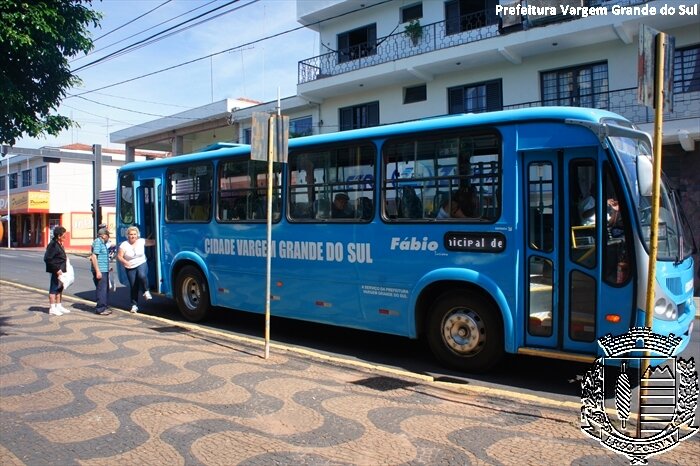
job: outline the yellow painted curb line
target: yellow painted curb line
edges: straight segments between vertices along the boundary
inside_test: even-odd
[[[353,366],[358,368],[420,380],[441,388],[462,392],[471,392],[477,394],[510,398],[525,402],[571,409],[580,410],[582,404],[568,401],[559,401],[534,395],[524,394],[503,389],[459,384],[460,383],[438,381],[432,376],[384,366],[332,356],[301,348],[271,342],[269,346],[273,348],[341,365]],[[190,330],[252,345],[264,346],[264,340],[246,337],[223,332],[216,330],[199,326],[185,322],[173,321],[161,317],[138,313],[133,316]],[[4,280],[0,280],[0,284],[4,284],[34,292],[45,292],[47,291],[17,283]],[[65,295],[62,297],[85,304],[94,304],[94,302],[70,295]],[[131,315],[127,310],[111,307],[111,308]]]

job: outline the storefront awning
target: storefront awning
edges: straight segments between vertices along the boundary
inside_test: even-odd
[[[39,213],[50,213],[50,201],[49,192],[45,191],[27,191],[10,195],[10,214]],[[5,195],[0,198],[0,214],[7,215],[8,211],[7,198]]]

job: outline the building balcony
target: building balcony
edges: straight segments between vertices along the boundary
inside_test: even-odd
[[[403,31],[379,38],[373,43],[355,44],[347,48],[300,61],[298,72],[298,84],[302,84],[410,57],[443,49],[455,47],[473,42],[498,36],[499,30],[496,18],[492,16],[488,20],[493,24],[485,25],[486,12],[462,17],[458,23],[443,21],[422,26],[419,36],[412,37]]]
[[[632,43],[641,22],[661,30],[691,25],[697,20],[691,16],[649,16],[611,13],[613,7],[653,6],[658,9],[664,6],[663,2],[644,0],[579,0],[565,3],[582,3],[590,8],[606,8],[609,15],[584,17],[567,15],[499,17],[493,9],[429,24],[422,25],[419,35],[411,36],[404,30],[364,43],[355,43],[341,49],[303,60],[298,63],[298,93],[312,100],[317,100],[352,92],[359,85],[366,90],[387,85],[401,85],[412,80],[454,72],[455,62],[468,60],[471,67],[488,66],[504,61],[517,64],[530,57],[552,53],[552,43],[558,44],[557,50],[573,49],[618,40],[625,44]]]

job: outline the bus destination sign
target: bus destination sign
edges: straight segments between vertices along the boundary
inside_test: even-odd
[[[475,252],[504,252],[506,245],[506,239],[503,234],[495,232],[447,232],[444,237],[444,245],[447,250],[452,251]]]

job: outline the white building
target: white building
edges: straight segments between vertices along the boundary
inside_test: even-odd
[[[71,249],[89,251],[94,237],[93,196],[93,162],[95,158],[89,145],[73,144],[56,149],[33,149],[7,148],[10,152],[0,162],[0,215],[4,216],[0,228],[0,246],[7,246],[7,233],[11,230],[11,247],[46,247],[52,236],[54,226],[62,225],[69,231],[65,245]],[[125,151],[104,148],[102,152],[102,165],[99,190],[104,198],[98,210],[102,221],[113,228],[116,222],[113,195],[116,185],[118,168],[125,163]],[[140,160],[163,157],[162,153],[138,151],[137,155]],[[10,222],[6,222],[9,213]]]

